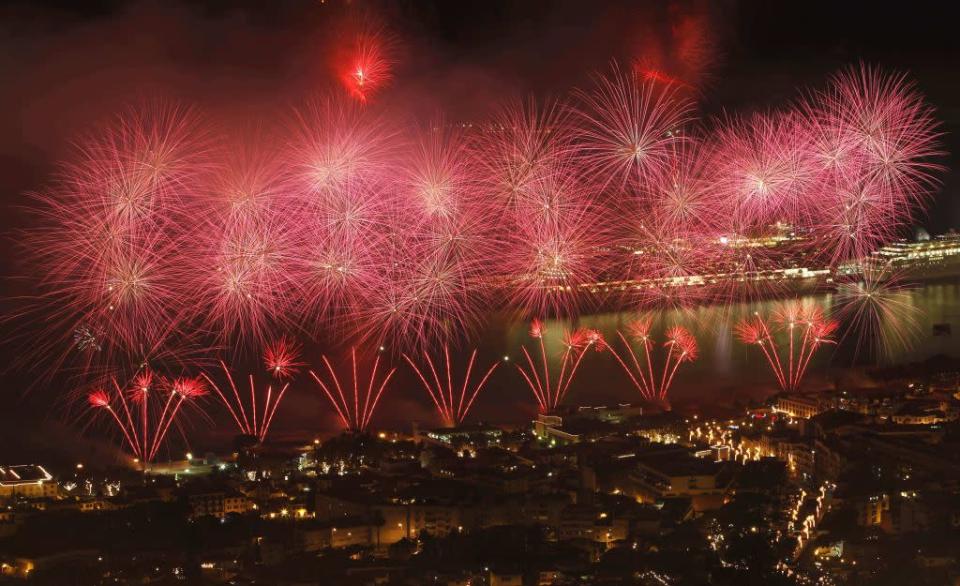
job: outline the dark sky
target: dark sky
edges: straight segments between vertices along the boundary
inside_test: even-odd
[[[305,96],[325,88],[330,77],[326,56],[345,20],[364,14],[381,22],[395,36],[398,56],[397,81],[383,96],[413,121],[442,112],[449,118],[480,118],[506,97],[529,94],[559,96],[588,82],[591,71],[605,68],[611,59],[628,60],[642,53],[671,54],[671,28],[691,15],[706,40],[706,60],[697,80],[704,115],[776,106],[799,96],[798,88],[819,86],[836,70],[861,61],[908,72],[939,112],[948,152],[960,153],[960,79],[956,72],[960,39],[947,3],[674,1],[668,2],[411,0],[396,2],[273,0],[41,2],[8,0],[0,8],[0,147],[0,229],[15,239],[12,230],[22,227],[26,191],[41,189],[70,147],[70,140],[127,104],[153,95],[197,104],[219,124],[272,124]],[[26,426],[40,436],[56,415],[45,396],[22,396],[24,374],[7,372],[0,381],[6,400],[0,410],[0,446],[16,447]],[[951,168],[929,214],[931,233],[960,225],[954,154],[944,161]],[[14,272],[13,248],[5,239],[0,269],[6,277]],[[0,347],[3,363],[17,349],[9,343]],[[11,291],[18,282],[5,279]]]

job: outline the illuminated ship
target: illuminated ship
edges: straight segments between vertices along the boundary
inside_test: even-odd
[[[905,278],[920,279],[933,279],[960,276],[960,233],[951,230],[945,234],[931,238],[923,232],[917,241],[901,241],[890,244],[875,252],[873,257],[877,263],[886,267]]]

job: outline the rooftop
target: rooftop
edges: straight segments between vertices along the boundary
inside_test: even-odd
[[[0,486],[11,486],[49,481],[54,480],[52,476],[46,469],[39,465],[31,464],[26,465],[0,466]]]

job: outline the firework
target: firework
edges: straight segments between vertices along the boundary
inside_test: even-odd
[[[734,231],[741,234],[764,228],[778,222],[790,224],[801,223],[806,219],[807,196],[816,193],[808,152],[807,134],[801,120],[791,113],[776,112],[728,120],[718,131],[715,137],[714,155],[717,172],[716,184],[725,201],[724,210],[732,219]]]
[[[113,373],[132,356],[151,357],[230,343],[243,352],[283,332],[405,349],[411,355],[475,333],[491,306],[525,317],[575,314],[603,303],[598,294],[615,293],[611,303],[660,309],[707,303],[731,304],[780,293],[788,272],[814,261],[842,273],[894,238],[921,212],[937,182],[940,133],[930,108],[905,77],[865,67],[845,71],[794,105],[746,116],[729,116],[710,124],[696,124],[681,83],[695,84],[711,53],[706,21],[675,16],[676,55],[654,47],[645,66],[598,75],[594,87],[562,101],[509,101],[486,120],[459,126],[437,122],[418,128],[403,127],[391,110],[370,103],[390,79],[393,50],[387,35],[375,27],[350,27],[332,57],[349,95],[321,95],[297,110],[279,134],[212,141],[201,119],[184,108],[144,107],[83,140],[51,189],[36,198],[39,226],[23,239],[38,278],[30,307],[16,314],[29,331],[41,322],[44,330],[27,361],[55,373],[76,365],[86,373]],[[812,339],[778,377],[783,387],[797,386],[819,337],[804,323]],[[842,285],[847,308],[886,298],[866,276],[862,287]],[[848,311],[850,325],[865,332],[873,321],[887,310]],[[544,410],[554,408],[563,387],[535,385]],[[751,319],[741,329],[759,328],[753,339],[771,360],[771,337]],[[278,378],[292,374],[294,365],[280,353],[269,361]],[[341,413],[347,427],[362,428],[367,412]],[[569,345],[566,378],[583,353]]]
[[[351,369],[350,380],[344,381],[351,385],[345,393],[340,377],[327,357],[322,357],[325,369],[319,375],[311,369],[310,374],[319,386],[337,414],[344,429],[356,433],[362,433],[366,431],[381,398],[395,372],[395,368],[389,369],[384,377],[378,380],[381,355],[378,353],[368,373],[368,380],[365,385],[358,377],[358,364],[355,346],[351,351]]]
[[[92,391],[87,396],[90,409],[109,412],[111,421],[121,433],[127,447],[144,468],[154,461],[160,448],[164,445],[170,428],[177,420],[185,403],[191,403],[208,393],[202,380],[192,378],[156,379],[150,371],[143,371],[135,377],[129,388],[123,388],[114,377],[110,382],[110,386]]]
[[[340,56],[335,66],[338,72],[339,80],[349,96],[363,105],[390,83],[393,77],[392,69],[395,63],[392,38],[383,30],[368,26],[353,35],[338,52]]]
[[[248,375],[249,395],[249,400],[242,399],[243,395],[237,387],[230,369],[221,361],[221,368],[229,384],[230,393],[225,393],[207,373],[202,375],[207,382],[227,409],[241,433],[247,435],[255,437],[261,443],[265,440],[276,412],[290,385],[289,381],[285,383],[275,391],[273,385],[267,385],[265,391],[256,383],[253,375]]]
[[[272,376],[278,379],[283,379],[290,378],[298,372],[300,367],[306,365],[299,361],[301,350],[300,344],[293,340],[286,337],[281,337],[275,342],[267,347],[264,353],[263,360],[267,370]]]
[[[81,363],[106,363],[139,346],[154,347],[168,341],[178,322],[177,283],[178,219],[186,197],[208,169],[206,140],[198,117],[188,109],[167,105],[149,104],[118,117],[98,133],[80,140],[73,162],[63,167],[56,185],[49,192],[35,196],[41,225],[23,239],[34,258],[39,279],[35,311],[44,316],[49,344],[33,345],[37,352],[55,356],[53,366],[58,369],[75,358],[70,350],[79,350]],[[66,340],[79,331],[87,332],[75,346]]]
[[[448,345],[444,347],[445,374],[441,377],[430,354],[425,352],[424,358],[429,369],[429,377],[423,373],[426,371],[405,353],[404,357],[416,373],[434,404],[445,426],[454,427],[461,424],[471,409],[475,400],[500,362],[494,362],[471,387],[471,377],[477,354],[476,348],[472,351],[461,385],[454,378]]]
[[[513,304],[528,315],[576,315],[584,301],[581,285],[596,282],[607,264],[606,257],[611,245],[611,232],[605,216],[607,211],[595,198],[593,193],[572,165],[559,163],[541,172],[541,176],[529,182],[524,195],[516,200],[515,211],[505,237],[507,245],[502,263],[510,289]]]
[[[512,213],[517,210],[514,206],[530,196],[530,190],[536,181],[548,175],[557,164],[570,158],[573,152],[573,136],[568,107],[553,100],[540,105],[532,99],[525,101],[511,101],[500,107],[489,124],[482,129],[476,140],[474,152],[480,166],[483,191],[489,192],[505,212]]]
[[[584,356],[590,348],[600,351],[607,345],[599,331],[588,329],[580,329],[565,334],[563,342],[564,350],[560,359],[559,373],[552,372],[544,341],[545,327],[542,321],[536,319],[531,322],[529,335],[536,340],[539,346],[539,365],[525,346],[521,347],[527,365],[517,364],[517,368],[538,403],[540,412],[547,413],[555,411],[560,405],[567,393]]]
[[[786,391],[795,391],[799,389],[803,378],[814,354],[822,345],[835,343],[832,337],[839,325],[836,321],[825,318],[822,311],[815,305],[798,301],[787,301],[779,304],[770,321],[755,313],[752,319],[742,320],[736,327],[737,336],[744,343],[758,346],[762,351],[781,388]],[[781,332],[786,338],[786,342],[776,340],[774,335]]]
[[[582,129],[578,142],[583,153],[582,160],[600,180],[603,188],[612,185],[628,193],[640,189],[645,182],[656,179],[668,169],[668,161],[677,143],[683,141],[683,129],[689,117],[690,104],[677,96],[672,87],[645,81],[634,72],[624,73],[615,66],[610,74],[597,76],[595,92],[580,92],[579,96],[584,105],[577,111],[582,120]]]
[[[943,167],[935,161],[942,153],[939,142],[941,135],[931,109],[902,74],[888,75],[877,69],[863,65],[840,72],[826,89],[813,95],[803,106],[805,124],[814,138],[812,153],[821,184],[820,213],[811,221],[824,243],[822,250],[833,264],[861,259],[891,240],[914,220],[938,182],[936,175]]]
[[[659,369],[654,366],[653,351],[656,343],[650,334],[652,323],[651,318],[639,318],[631,323],[628,328],[629,336],[642,347],[641,359],[628,339],[622,332],[617,332],[630,359],[629,363],[610,345],[609,349],[644,399],[669,406],[668,396],[675,375],[681,364],[694,361],[698,355],[698,347],[695,337],[686,329],[680,326],[674,326],[667,329],[665,335],[666,339],[662,346],[666,349],[666,355]]]
[[[294,237],[289,226],[272,214],[233,223],[210,224],[197,236],[196,266],[187,271],[186,282],[191,286],[191,309],[197,313],[189,319],[199,322],[224,338],[235,336],[241,340],[251,340],[259,345],[275,330],[293,328],[291,308],[295,265],[291,250]]]
[[[919,332],[918,315],[919,311],[909,296],[909,287],[901,277],[887,265],[865,264],[861,273],[837,284],[837,315],[845,324],[844,337],[855,336],[857,352],[864,347],[869,353],[879,356],[892,356],[897,350],[908,348]]]

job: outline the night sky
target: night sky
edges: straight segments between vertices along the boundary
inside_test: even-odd
[[[467,1],[343,2],[339,0],[212,1],[5,2],[0,9],[0,195],[4,210],[0,226],[6,237],[0,265],[7,297],[23,293],[30,266],[17,263],[13,243],[25,222],[25,192],[41,189],[56,170],[55,162],[69,154],[71,140],[125,105],[155,96],[197,104],[217,125],[271,125],[305,96],[328,87],[330,74],[324,56],[338,23],[361,12],[380,21],[396,38],[399,57],[395,82],[385,95],[413,121],[442,114],[450,120],[479,120],[504,98],[527,95],[560,96],[589,82],[590,72],[605,68],[612,59],[628,60],[645,51],[671,52],[670,29],[680,15],[695,15],[709,36],[709,59],[698,77],[700,112],[706,116],[766,108],[800,97],[799,89],[821,86],[833,71],[862,62],[908,72],[944,124],[947,172],[926,224],[932,234],[960,225],[956,155],[960,150],[960,78],[955,71],[960,51],[956,22],[945,3],[789,2],[629,2]],[[26,452],[74,436],[59,423],[60,412],[51,401],[62,389],[38,389],[24,395],[28,374],[5,371],[0,382],[0,463],[16,463]],[[4,368],[23,340],[6,334],[15,341],[0,346]]]

